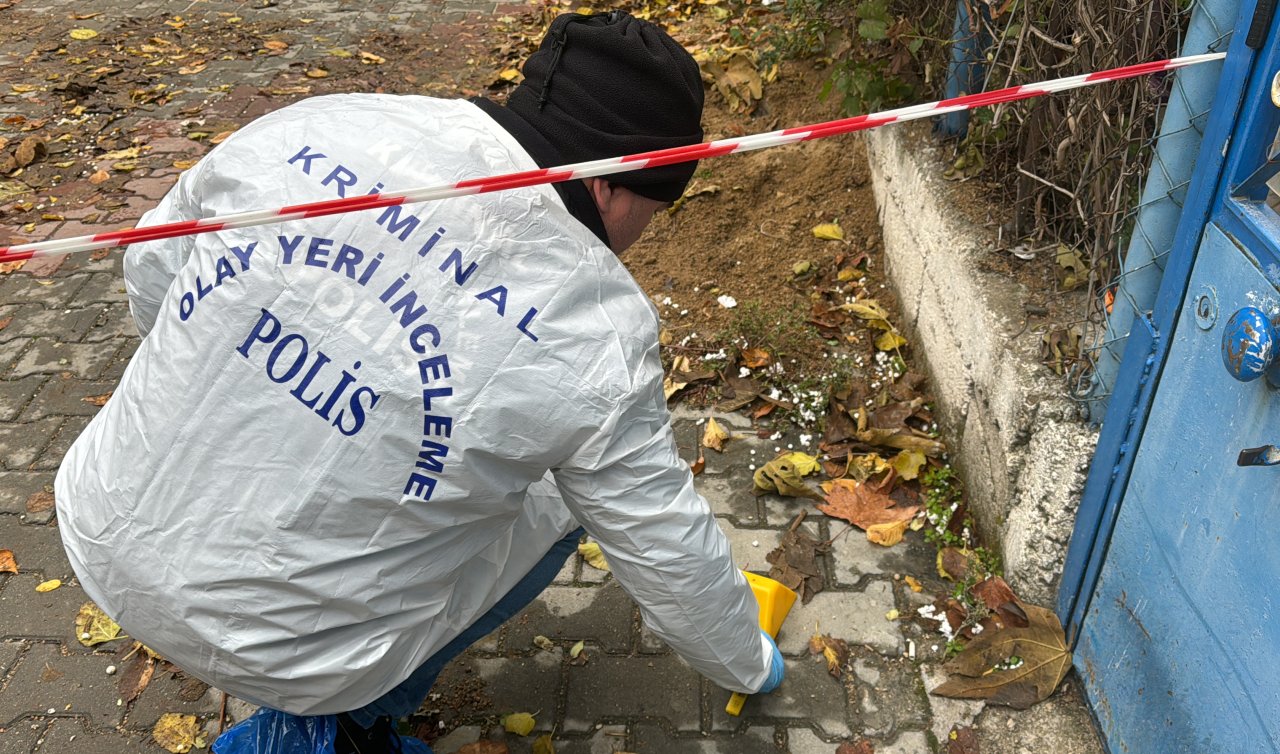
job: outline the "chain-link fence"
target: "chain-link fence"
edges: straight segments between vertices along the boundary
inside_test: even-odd
[[[1118,237],[1113,249],[1124,253],[1115,260],[1120,269],[1112,281],[1102,277],[1091,280],[1090,297],[1091,307],[1081,322],[1083,337],[1082,360],[1074,374],[1076,395],[1084,401],[1092,420],[1102,420],[1132,325],[1152,310],[1189,185],[1221,69],[1222,63],[1211,63],[1179,71],[1175,77],[1157,140],[1145,142],[1143,152],[1152,156],[1139,203],[1125,212],[1119,227],[1133,230]],[[1183,55],[1225,50],[1241,0],[1196,0],[1183,11],[1189,18],[1184,39],[1179,46]]]
[[[1046,356],[1071,375],[1071,391],[1095,421],[1102,419],[1131,325],[1152,308],[1222,64],[1210,63],[1120,86],[1100,86],[975,112],[965,144],[978,152],[992,175],[1000,175],[1004,204],[1013,209],[1002,242],[1018,254],[1052,254],[1063,290],[1087,290],[1085,310],[1062,319],[1045,336]],[[1224,49],[1242,0],[1079,0],[1069,3],[963,1],[962,14],[972,19],[970,32],[988,42],[984,88],[989,89],[1172,57]]]

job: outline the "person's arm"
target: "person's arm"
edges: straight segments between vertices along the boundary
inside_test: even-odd
[[[162,302],[172,282],[191,254],[195,244],[195,235],[133,244],[126,249],[124,261],[124,277],[131,312],[140,335],[145,337],[154,326]],[[177,183],[166,195],[156,207],[144,214],[138,224],[138,228],[200,218],[199,207],[194,191],[200,179],[202,163],[181,174]]]
[[[732,561],[728,542],[702,497],[695,492],[690,468],[677,454],[674,436],[658,385],[656,394],[616,413],[598,435],[564,467],[554,470],[558,486],[572,513],[601,547],[616,578],[641,609],[647,625],[700,673],[727,690],[756,693],[779,671],[773,667],[774,647],[758,626],[758,607],[750,587]]]

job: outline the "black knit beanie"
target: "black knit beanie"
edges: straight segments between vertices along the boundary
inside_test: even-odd
[[[531,55],[523,67],[524,80],[509,96],[507,107],[528,122],[561,152],[567,164],[700,143],[704,137],[700,124],[704,98],[699,67],[687,51],[659,27],[619,11],[593,15],[565,14],[554,19],[538,51]],[[672,202],[680,197],[697,167],[694,161],[606,176],[609,181],[652,199]]]

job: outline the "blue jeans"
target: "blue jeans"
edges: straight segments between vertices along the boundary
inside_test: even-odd
[[[579,528],[556,543],[522,580],[518,583],[486,613],[467,629],[429,658],[403,682],[366,706],[347,713],[359,726],[370,728],[378,717],[387,716],[397,719],[414,713],[421,705],[445,666],[473,644],[491,633],[533,601],[552,581],[559,572],[570,554],[575,550],[584,530]]]

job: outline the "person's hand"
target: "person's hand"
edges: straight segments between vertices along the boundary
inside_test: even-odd
[[[778,689],[784,677],[784,665],[782,656],[773,638],[762,629],[761,633],[767,640],[771,649],[770,672],[764,683],[756,693],[768,693]]]

